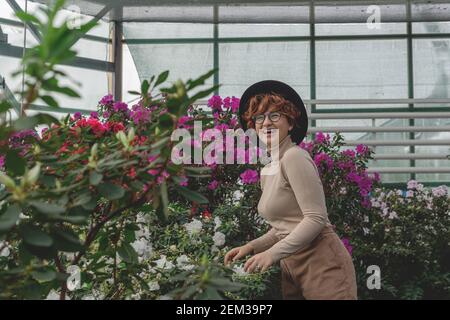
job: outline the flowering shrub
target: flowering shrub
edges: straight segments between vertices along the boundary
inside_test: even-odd
[[[446,299],[450,298],[450,231],[450,200],[445,186],[429,189],[424,188],[422,184],[412,180],[408,182],[406,190],[392,190],[376,188],[371,199],[372,207],[367,216],[366,235],[351,239],[354,246],[354,255],[360,279],[360,298],[409,299]],[[365,282],[366,268],[370,265],[378,265],[381,270],[381,290],[368,290]]]

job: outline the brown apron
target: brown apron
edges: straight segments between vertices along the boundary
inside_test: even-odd
[[[330,226],[326,226],[316,238],[306,247],[285,258],[280,260],[282,275],[282,289],[283,299],[289,300],[296,299],[319,300],[332,300],[357,299],[357,289],[355,271],[351,256],[338,236]]]

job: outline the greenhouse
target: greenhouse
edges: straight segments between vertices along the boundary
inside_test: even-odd
[[[436,0],[248,1],[195,0],[0,0],[0,299],[142,300],[182,299],[273,300],[304,299],[450,299],[450,26],[450,2]],[[267,164],[250,163],[251,151],[223,143],[226,130],[253,130],[259,146],[273,147],[270,161],[282,169],[266,175]],[[189,135],[188,148],[182,148],[183,160],[175,159],[176,137]],[[210,158],[204,158],[210,141],[216,142]],[[323,268],[326,258],[338,267]],[[227,163],[217,154],[226,149]]]

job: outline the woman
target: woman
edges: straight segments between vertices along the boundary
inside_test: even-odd
[[[351,257],[332,227],[328,218],[323,188],[316,166],[308,153],[297,145],[306,136],[308,121],[305,107],[299,95],[289,86],[279,81],[267,80],[255,84],[248,88],[241,98],[239,116],[243,129],[254,128],[259,137],[265,136],[271,159],[277,158],[278,171],[264,176],[263,171],[272,163],[266,164],[261,173],[261,183],[262,193],[258,206],[258,212],[272,227],[266,234],[240,247],[234,248],[227,253],[224,259],[226,265],[250,254],[254,255],[245,262],[244,270],[248,272],[265,271],[274,264],[280,263],[282,274],[282,293],[284,299],[357,299],[357,293],[355,272]]]

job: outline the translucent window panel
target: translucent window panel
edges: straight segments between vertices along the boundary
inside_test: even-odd
[[[57,95],[56,99],[61,107],[68,108],[95,110],[99,101],[104,95],[108,93],[108,73],[106,72],[85,69],[68,66],[59,66],[59,70],[63,71],[71,78],[80,83],[80,86],[75,85],[68,79],[61,81],[61,85],[69,85],[73,88],[80,94],[81,98],[72,98],[62,95]],[[39,104],[43,104],[41,101]]]
[[[316,110],[320,111],[335,110],[337,111],[346,109],[345,110],[346,113],[349,110],[362,111],[366,112],[370,112],[371,110],[384,109],[407,109],[409,105],[401,104],[342,104],[338,105],[334,104],[319,104],[321,105],[316,104]]]
[[[315,31],[316,35],[320,36],[337,35],[369,35],[392,34],[406,34],[406,23],[380,23],[376,25],[368,23],[341,23],[339,24],[315,24]]]
[[[417,98],[448,98],[450,94],[450,40],[446,39],[414,39],[413,44],[414,82],[414,96]]]
[[[108,61],[109,55],[109,45],[108,41],[103,42],[84,39],[80,39],[73,47],[73,50],[77,51],[77,56],[89,58],[104,61]]]
[[[0,24],[1,29],[3,33],[7,35],[7,44],[15,46],[20,47],[22,48],[24,44],[24,28],[22,27],[18,27],[2,24]],[[29,47],[27,48],[37,45],[37,41],[28,29],[27,30],[26,46]],[[2,44],[1,42],[0,45]]]
[[[450,22],[446,21],[437,21],[435,22],[416,22],[412,23],[412,32],[418,34],[431,33],[435,34],[436,33],[450,33]]]
[[[127,92],[132,91],[136,91],[140,92],[139,88],[141,83],[139,77],[138,72],[129,48],[128,45],[124,44],[123,49],[123,70],[125,70],[122,75],[123,85],[123,90],[122,92],[123,96],[123,100],[127,102],[135,101],[137,95],[132,95]]]
[[[19,21],[18,17],[15,14],[13,10],[7,1],[0,1],[0,18]]]
[[[242,24],[219,24],[219,37],[262,37],[285,36],[308,36],[310,33],[310,28],[309,24]]]
[[[256,82],[269,79],[278,80],[286,83],[293,87],[303,99],[309,99],[310,95],[310,65],[309,42],[272,42],[268,43],[225,43],[219,45],[219,61],[220,73],[219,78],[221,86],[219,90],[221,95],[230,96],[241,96],[247,87]]]
[[[164,71],[169,70],[169,76],[164,86],[169,86],[178,79],[186,81],[190,78],[197,78],[201,75],[213,69],[213,44],[166,44],[156,45],[152,44],[150,45],[128,45],[137,69],[140,80],[150,79],[152,75],[157,75]],[[192,93],[205,89],[213,85],[213,76],[211,76],[203,86],[199,86]]]
[[[318,99],[372,99],[395,98],[407,98],[408,83],[407,78],[407,55],[406,40],[354,40],[350,41],[317,41],[316,46],[316,82],[317,86],[316,93]]]
[[[5,80],[6,84],[12,92],[21,91],[22,77],[20,76],[13,77],[10,75],[20,69],[20,64],[21,60],[17,58],[8,57],[0,55],[0,74]],[[20,96],[16,94],[16,99],[20,102]]]
[[[125,38],[134,39],[154,39],[173,38],[177,39],[184,38],[213,38],[213,24],[191,23],[137,23],[131,22],[129,23],[123,23]]]

